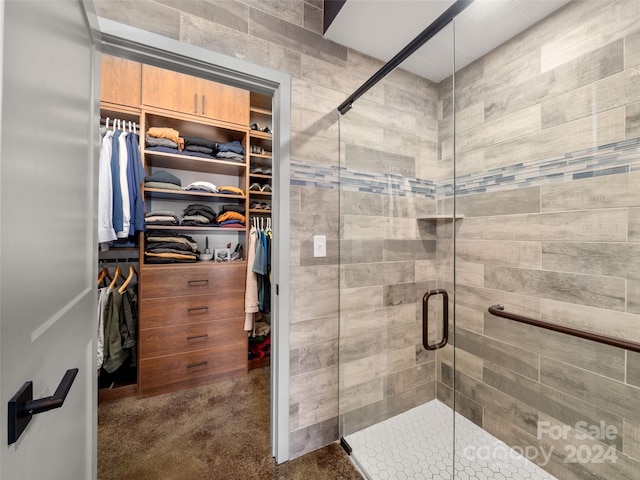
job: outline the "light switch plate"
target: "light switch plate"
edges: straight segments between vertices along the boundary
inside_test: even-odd
[[[315,235],[314,238],[314,257],[326,257],[326,236],[322,235]]]

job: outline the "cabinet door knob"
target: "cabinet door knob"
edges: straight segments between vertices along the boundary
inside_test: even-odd
[[[205,115],[205,97],[203,94],[202,99],[202,115]]]
[[[197,114],[197,94],[198,93],[194,94],[194,113]]]

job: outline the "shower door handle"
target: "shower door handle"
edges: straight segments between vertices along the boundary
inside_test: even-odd
[[[423,297],[422,306],[423,328],[423,345],[426,350],[434,350],[442,348],[447,344],[448,338],[448,293],[443,289],[428,290]],[[443,319],[442,340],[434,345],[430,345],[428,341],[428,333],[429,321],[428,304],[429,298],[438,295],[442,296]]]

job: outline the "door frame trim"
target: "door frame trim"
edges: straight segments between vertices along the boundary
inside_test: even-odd
[[[290,75],[218,53],[103,18],[98,16],[99,30],[99,48],[102,52],[204,78],[273,96],[272,126],[273,134],[273,157],[279,159],[273,167],[273,180],[274,188],[272,216],[274,236],[273,243],[277,261],[272,262],[273,284],[278,286],[279,294],[273,295],[272,310],[271,403],[271,447],[273,456],[279,464],[289,459],[289,333],[290,235],[290,181],[291,83]]]

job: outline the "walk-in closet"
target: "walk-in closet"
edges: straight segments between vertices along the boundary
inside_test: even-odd
[[[248,369],[270,368],[272,228],[273,166],[272,97],[207,79],[105,54],[102,58],[100,108],[101,155],[97,167],[99,174],[98,335],[99,403],[126,397],[146,397],[186,389],[248,374]]]

